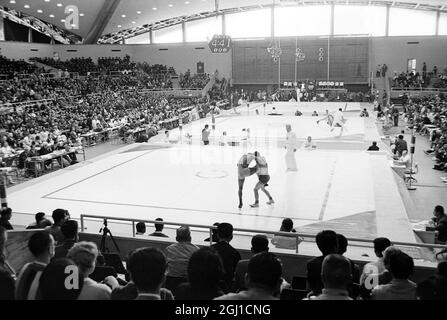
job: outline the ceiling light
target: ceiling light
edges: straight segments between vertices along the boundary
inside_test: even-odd
[[[9,0],[10,4],[15,4],[17,2],[14,0],[10,0],[10,2]]]
[[[190,1],[185,1],[185,4],[188,4],[186,5],[190,4]]]
[[[58,2],[57,7],[62,7],[63,6],[60,2],[59,4]]]
[[[137,14],[141,14],[143,12],[141,11],[137,11]]]
[[[121,25],[117,25],[118,28],[121,28],[123,26]]]
[[[169,4],[168,6],[172,8],[173,6],[173,4]]]
[[[38,8],[37,13],[43,13],[43,10],[39,9]]]
[[[46,2],[50,2],[50,0],[43,0]]]
[[[27,4],[25,4],[24,7],[25,8],[29,9],[31,7]]]
[[[86,14],[83,13],[78,14],[82,17]]]
[[[155,11],[158,9],[155,7],[151,8]]]
[[[134,21],[132,21],[132,24],[136,24],[136,22]]]
[[[69,8],[68,10],[70,13],[74,11],[74,9],[73,8]]]
[[[54,18],[55,16],[52,14],[49,15],[50,18]]]
[[[61,22],[64,23],[65,23],[65,19],[61,19]]]

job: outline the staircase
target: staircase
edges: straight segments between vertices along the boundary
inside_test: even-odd
[[[218,75],[218,73],[217,70],[214,74],[210,75],[210,79],[206,86],[203,88],[202,93],[202,97],[206,97],[208,92],[211,90],[216,82],[216,78]]]
[[[44,69],[46,73],[50,73],[55,75],[56,78],[60,73],[62,71],[58,69],[47,65],[40,62],[35,61],[31,61],[28,63],[34,64],[37,68]]]
[[[179,77],[177,76],[172,76],[171,79],[173,89],[181,89],[180,83],[179,81]]]
[[[379,91],[379,103],[383,106],[387,105],[390,101],[391,87],[391,80],[387,75],[384,77],[375,77],[374,80],[375,89]]]

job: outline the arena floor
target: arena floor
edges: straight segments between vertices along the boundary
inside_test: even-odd
[[[200,120],[183,128],[182,137],[187,131],[193,134],[193,142],[190,146],[179,135],[179,130],[173,130],[170,138],[178,143],[165,144],[159,136],[147,144],[128,145],[114,152],[32,181],[28,184],[9,191],[8,202],[15,212],[33,214],[39,211],[49,212],[59,207],[68,209],[74,219],[82,214],[143,219],[154,219],[161,216],[166,221],[196,224],[208,224],[225,221],[241,228],[271,230],[278,230],[284,217],[292,218],[298,231],[314,233],[325,228],[333,229],[351,237],[371,239],[379,235],[388,237],[395,241],[416,242],[386,154],[380,152],[372,154],[363,151],[370,141],[379,137],[373,118],[359,118],[360,104],[346,104],[347,130],[346,136],[338,138],[338,131],[331,132],[325,123],[316,124],[316,117],[309,117],[312,110],[336,110],[341,103],[311,105],[303,104],[298,107],[305,115],[301,117],[292,116],[298,106],[290,103],[279,103],[265,107],[274,108],[284,116],[265,116],[262,104],[238,108],[239,115],[230,110],[216,119],[215,142],[224,130],[228,132],[229,140],[238,141],[242,128],[251,128],[251,143],[237,146],[200,146],[199,141],[200,133],[205,123],[211,124],[210,118]],[[267,198],[261,193],[260,208],[254,209],[248,205],[253,202],[253,187],[257,180],[255,175],[246,179],[244,191],[244,206],[241,211],[237,207],[237,173],[236,164],[243,153],[258,150],[269,162],[271,178],[269,189],[276,202],[273,206],[266,205]],[[286,172],[283,147],[285,132],[284,125],[291,123],[301,142],[310,134],[316,141],[317,149],[312,151],[300,150],[296,153],[298,172]]]

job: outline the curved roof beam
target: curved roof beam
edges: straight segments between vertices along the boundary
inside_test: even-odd
[[[113,15],[121,0],[108,0],[104,2],[103,6],[100,11],[96,20],[96,22],[92,27],[84,40],[84,44],[96,44],[110,21]]]
[[[216,10],[194,14],[186,16],[180,16],[155,22],[153,23],[127,29],[105,35],[98,39],[98,44],[109,44],[120,43],[120,41],[153,31],[177,25],[186,22],[194,21],[218,16],[219,15],[228,14],[251,11],[260,9],[261,5],[253,5],[249,6],[244,6],[226,9],[222,9],[216,8]],[[415,3],[393,1],[363,0],[349,0],[349,5],[392,6],[396,8],[401,8],[426,11],[438,11],[447,12],[447,6],[432,5],[419,3],[418,7],[415,9]],[[275,5],[271,4],[262,5],[263,8],[282,6],[298,6],[323,5],[325,1],[328,5],[333,4],[337,4],[346,5],[346,0],[281,0],[280,3]]]

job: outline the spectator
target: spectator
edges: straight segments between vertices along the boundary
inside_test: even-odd
[[[435,225],[435,229],[437,232],[437,238],[436,236],[437,241],[441,243],[445,243],[447,240],[447,216],[444,211],[444,207],[439,205],[437,206],[436,206],[433,213],[434,217],[432,219]]]
[[[337,234],[337,240],[338,246],[337,253],[342,256],[346,253],[348,245],[348,241],[345,236],[341,234]],[[352,282],[358,284],[360,280],[360,269],[358,265],[348,258],[346,259],[351,263],[351,267],[352,277],[351,275]]]
[[[69,215],[68,211],[64,209],[55,209],[52,214],[53,224],[51,227],[47,227],[47,229],[54,238],[57,245],[61,243],[64,239],[64,237],[61,231],[61,227],[62,225],[67,219]]]
[[[248,290],[237,293],[231,293],[217,298],[214,300],[279,300],[274,294],[279,292],[282,281],[282,266],[280,262],[273,253],[263,252],[255,255],[250,259],[246,276],[246,281]]]
[[[134,282],[132,280],[124,285],[116,287],[112,290],[111,300],[134,300],[138,297],[138,292]],[[160,288],[160,296],[161,300],[174,300],[174,296],[169,290],[165,288]],[[133,251],[128,255],[127,262],[127,270],[130,274],[128,262],[134,251]]]
[[[375,141],[373,141],[371,146],[366,150],[369,151],[378,151],[380,150],[378,146],[377,147],[377,142]]]
[[[216,242],[217,244],[218,240],[217,233],[217,228],[213,229],[212,230],[212,242]],[[205,242],[209,242],[210,241],[210,237],[209,237],[204,240]],[[216,227],[220,224],[217,222],[212,225]]]
[[[9,272],[4,269],[0,267],[0,301],[13,300],[14,300],[15,284],[14,278],[13,278]]]
[[[202,141],[204,145],[209,145],[209,138],[210,134],[209,125],[205,125],[204,129],[202,131]]]
[[[26,264],[21,270],[16,283],[16,300],[40,300],[39,281],[43,271],[54,255],[54,239],[48,232],[42,231],[33,234],[28,241],[28,247],[34,258],[34,261]]]
[[[169,237],[163,233],[164,224],[162,223],[156,223],[154,224],[155,228],[155,232],[149,235],[149,236],[164,237]],[[156,218],[155,221],[158,221],[163,222],[163,219],[161,218]]]
[[[4,254],[6,241],[7,241],[7,230],[0,226],[0,289],[1,287],[0,294],[0,300],[14,300],[15,281],[11,272],[12,271],[7,264],[6,259]]]
[[[413,273],[414,265],[413,258],[402,252],[396,252],[390,256],[390,271],[393,278],[389,284],[380,285],[374,288],[371,296],[373,300],[416,300],[416,284],[409,280],[410,275]]]
[[[98,250],[96,244],[91,242],[78,242],[68,251],[67,258],[71,259],[77,266],[83,279],[83,287],[79,295],[78,300],[110,300],[111,292],[111,288],[107,285],[98,283],[88,277],[95,270],[96,262],[98,255]],[[115,279],[115,285],[118,286],[118,283]]]
[[[272,238],[271,243],[277,248],[298,250],[298,246],[304,239],[300,237],[297,237],[293,235],[289,236],[276,235]],[[281,225],[280,232],[285,232],[296,233],[296,231],[293,227],[293,221],[289,218],[284,218]]]
[[[379,275],[377,274],[382,274],[385,270],[384,257],[384,253],[387,248],[391,246],[391,242],[388,238],[381,237],[375,238],[373,242],[374,246],[374,250],[377,260],[372,262],[367,263],[364,267],[360,279],[360,284],[363,285],[368,275],[374,274]]]
[[[416,295],[419,300],[447,300],[447,278],[443,276],[438,275],[434,275],[424,280],[417,284]]]
[[[352,300],[348,293],[348,289],[352,282],[352,273],[351,264],[349,260],[341,255],[337,254],[330,254],[324,258],[322,266],[322,275],[321,275],[324,286],[322,290],[322,294],[310,298],[310,300]]]
[[[45,213],[41,212],[39,212],[35,214],[35,222],[29,225],[26,229],[44,229],[47,227],[51,226],[51,222],[45,218]]]
[[[168,267],[166,279],[166,288],[169,289],[176,297],[176,290],[179,284],[187,282],[187,269],[189,260],[193,253],[195,252],[200,248],[191,243],[191,235],[189,227],[185,226],[179,227],[176,232],[176,243],[170,245],[165,249]]]
[[[13,230],[13,228],[9,221],[11,220],[12,216],[12,209],[10,208],[1,208],[0,211],[0,226],[6,229],[7,230]]]
[[[239,261],[236,267],[235,272],[235,280],[234,287],[235,291],[246,290],[245,276],[248,269],[249,259],[245,259]],[[264,235],[254,235],[251,240],[251,251],[253,255],[263,252],[268,252],[269,250],[267,237]]]
[[[218,252],[218,253],[222,260],[224,267],[224,280],[228,288],[231,288],[235,270],[237,264],[241,258],[240,253],[234,248],[229,244],[233,238],[233,226],[228,223],[220,223],[218,227],[217,232],[219,242],[211,246]]]
[[[71,260],[64,258],[52,260],[45,268],[43,271],[39,281],[39,287],[42,299],[43,300],[77,300],[83,288],[84,281],[83,280],[82,275],[78,268]],[[70,280],[71,286],[67,287],[67,280]]]
[[[55,248],[55,258],[65,258],[72,247],[77,243],[78,239],[78,225],[77,221],[73,220],[67,220],[62,224],[61,228],[61,232],[65,239]]]
[[[323,230],[317,234],[316,238],[316,242],[318,247],[322,254],[321,256],[311,259],[307,264],[307,276],[309,287],[313,295],[319,295],[323,287],[321,276],[322,265],[324,258],[328,255],[337,253],[338,249],[337,239],[337,235],[334,231],[330,230]]]
[[[214,249],[209,247],[203,247],[192,254],[188,264],[188,283],[180,284],[177,290],[176,299],[181,300],[211,300],[224,294],[221,288],[221,280],[224,274],[223,265],[220,257]]]
[[[366,108],[365,108],[361,111],[360,116],[361,117],[369,117],[369,114]]]
[[[160,300],[160,289],[165,279],[165,275],[167,263],[165,256],[159,249],[153,248],[139,248],[133,252],[128,261],[128,268],[131,278],[137,289],[138,295],[136,300]]]
[[[144,222],[138,222],[136,225],[136,234],[137,236],[141,236],[145,235],[146,231],[146,226]]]

